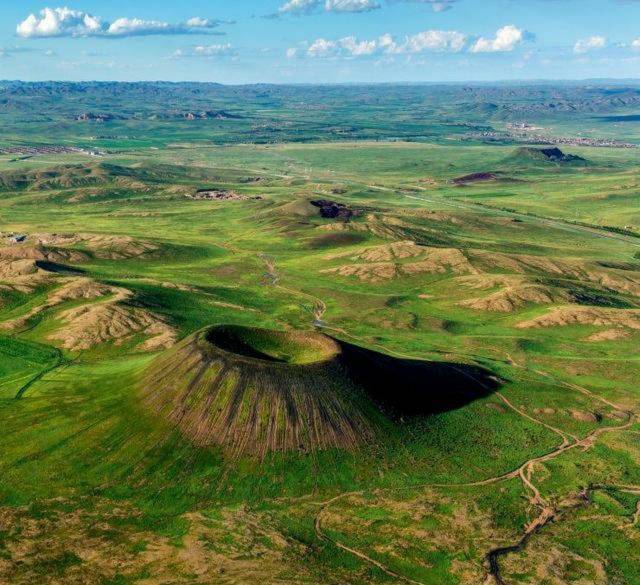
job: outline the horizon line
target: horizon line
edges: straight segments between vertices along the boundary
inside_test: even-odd
[[[337,81],[301,82],[278,82],[260,81],[231,83],[214,81],[157,79],[151,80],[121,80],[89,79],[85,80],[57,79],[28,80],[20,79],[0,79],[0,84],[13,83],[31,84],[56,83],[81,84],[85,83],[106,84],[187,84],[218,85],[228,87],[259,86],[269,85],[276,86],[366,86],[377,85],[381,86],[402,85],[454,85],[477,84],[568,83],[605,83],[609,82],[624,83],[640,83],[640,77],[588,77],[586,78],[523,78],[486,80],[482,79],[418,81],[364,81],[342,82]]]

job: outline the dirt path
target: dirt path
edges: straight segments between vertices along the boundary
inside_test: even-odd
[[[485,557],[488,569],[484,584],[507,585],[500,572],[500,560],[507,555],[524,550],[532,537],[561,515],[562,510],[546,501],[533,481],[536,465],[552,460],[573,449],[580,448],[584,451],[590,449],[601,435],[611,432],[620,432],[628,429],[634,424],[636,417],[635,413],[624,409],[615,403],[580,386],[557,380],[554,376],[540,370],[530,370],[538,375],[549,378],[627,415],[627,420],[620,425],[595,429],[583,438],[548,424],[528,414],[517,407],[500,392],[495,393],[506,406],[522,417],[529,421],[542,426],[561,437],[562,442],[548,453],[528,459],[515,469],[506,473],[474,482],[453,484],[423,484],[405,488],[387,488],[375,491],[375,493],[389,493],[405,490],[461,488],[484,486],[499,483],[516,478],[520,480],[525,490],[530,493],[529,502],[533,509],[537,509],[537,514],[524,528],[523,534],[516,543],[490,550]],[[323,516],[333,504],[349,497],[366,494],[365,490],[340,494],[321,504],[314,521],[316,534],[319,539],[330,542],[339,548],[378,568],[388,575],[401,581],[415,584],[419,582],[399,574],[375,559],[326,535],[322,522]],[[391,350],[379,344],[373,344],[387,354],[406,359],[420,359],[414,356]],[[325,325],[320,328],[330,330],[360,342],[366,341],[341,329]],[[640,494],[640,489],[635,486],[619,486],[621,490],[639,490],[630,492]],[[634,519],[634,524],[640,522],[640,501]]]
[[[263,279],[262,284],[269,286],[274,286],[278,283],[279,279],[278,273],[276,269],[275,259],[271,256],[261,252],[258,256],[265,266],[265,272],[263,275]]]
[[[282,285],[280,275],[277,270],[275,258],[262,252],[258,256],[266,266],[263,283],[273,287],[290,295],[304,298],[311,301],[312,305],[313,325],[320,327],[324,325],[322,319],[327,309],[326,303],[321,299],[315,296],[296,289],[292,289]]]
[[[65,358],[60,350],[56,348],[56,361],[50,366],[42,370],[25,383],[17,392],[14,399],[21,399],[29,389],[46,375],[62,367],[70,364],[71,362]]]
[[[592,447],[603,433],[627,430],[634,422],[635,414],[580,386],[560,380],[542,370],[530,370],[626,414],[628,420],[619,426],[596,429],[582,439],[571,433],[548,424],[528,414],[514,405],[500,392],[496,393],[505,405],[520,416],[558,435],[563,441],[546,454],[528,459],[515,469],[500,475],[473,482],[454,484],[424,484],[407,488],[390,488],[376,491],[388,493],[405,489],[457,488],[485,486],[518,478],[526,491],[530,493],[529,503],[538,513],[525,527],[521,538],[515,544],[492,549],[485,557],[488,567],[485,584],[507,585],[500,573],[500,560],[505,556],[523,550],[531,538],[560,515],[561,510],[547,502],[533,481],[536,465],[555,459],[568,451],[579,447],[586,450]],[[619,241],[638,247],[640,243],[634,238],[584,226],[574,225],[561,219],[532,216],[522,213],[507,211],[457,200],[434,199],[409,194],[401,191],[400,195],[407,198],[453,207],[458,209],[480,211],[484,213],[523,219],[570,232]],[[407,359],[421,359],[414,356],[392,350],[380,344],[372,344],[342,329],[329,326],[322,321],[327,308],[323,300],[306,293],[282,286],[275,264],[275,258],[259,252],[258,256],[266,268],[264,283],[277,288],[289,294],[310,299],[313,303],[314,325],[319,328],[333,331],[348,338],[374,346],[392,356]],[[379,561],[327,535],[323,529],[323,515],[336,503],[353,496],[364,495],[366,490],[341,493],[321,504],[313,522],[318,540],[326,541],[380,570],[392,578],[416,585],[428,585],[397,573]],[[393,189],[368,184],[368,188],[396,193]],[[640,522],[640,501],[634,519],[634,523]],[[356,181],[346,180],[357,185]]]
[[[558,508],[548,503],[542,496],[532,479],[536,464],[546,462],[556,458],[568,451],[580,447],[585,450],[594,445],[596,438],[606,432],[622,431],[630,427],[635,421],[631,419],[621,425],[593,431],[583,439],[570,442],[560,430],[554,430],[563,437],[563,443],[546,454],[532,458],[522,463],[518,468],[503,474],[475,482],[448,484],[429,483],[405,488],[388,488],[377,490],[373,493],[389,493],[406,490],[437,489],[476,487],[499,483],[515,478],[519,478],[525,489],[531,493],[529,500],[531,506],[538,509],[538,514],[525,526],[523,534],[515,544],[496,548],[489,551],[485,557],[488,567],[488,573],[484,583],[487,585],[493,582],[497,585],[507,585],[500,573],[500,560],[505,556],[523,550],[533,536],[539,532],[549,523],[557,518],[559,514]],[[340,494],[323,503],[315,517],[314,524],[317,537],[321,540],[328,541],[343,550],[352,554],[362,560],[377,567],[388,575],[405,582],[420,583],[397,573],[371,557],[328,536],[323,531],[322,517],[332,505],[339,501],[353,496],[364,495],[366,490]],[[640,489],[633,486],[621,486],[621,489],[640,495]],[[640,503],[633,523],[640,521]],[[544,426],[547,424],[526,415],[526,418]],[[515,412],[522,414],[519,410],[514,408]]]
[[[364,553],[348,546],[328,536],[322,529],[322,517],[324,512],[334,503],[352,496],[363,495],[363,491],[347,492],[339,495],[323,503],[314,521],[315,533],[319,540],[327,541],[369,564],[376,567],[389,576],[404,582],[416,585],[428,585],[426,584],[409,578],[393,571],[380,562],[368,556]]]
[[[559,515],[558,508],[549,504],[533,481],[536,466],[556,458],[568,451],[579,447],[586,450],[592,447],[603,433],[627,430],[635,421],[635,414],[580,386],[568,383],[540,370],[530,370],[538,375],[546,377],[626,414],[627,420],[621,425],[594,430],[582,439],[571,433],[555,427],[528,414],[514,405],[501,392],[495,393],[508,408],[526,420],[542,426],[560,437],[562,442],[546,454],[528,459],[515,469],[506,473],[474,482],[455,484],[425,484],[407,488],[387,488],[384,492],[398,491],[399,489],[456,488],[484,486],[518,478],[526,491],[530,493],[529,503],[538,513],[524,528],[523,534],[516,544],[494,548],[485,555],[488,566],[485,584],[507,585],[500,574],[500,560],[505,556],[523,550],[531,538]],[[594,237],[620,241],[640,248],[637,239],[585,226],[574,225],[561,219],[532,216],[522,213],[507,211],[457,200],[435,199],[413,195],[400,190],[399,195],[407,198],[456,208],[521,219],[570,232],[590,235]],[[321,329],[333,331],[343,336],[375,347],[392,356],[407,359],[421,359],[414,356],[392,350],[380,344],[372,344],[342,329],[329,326],[321,320],[328,308],[321,299],[309,294],[282,286],[273,258],[264,254],[259,254],[267,269],[265,276],[266,282],[289,294],[304,297],[313,301],[314,325]],[[380,570],[394,579],[416,585],[427,585],[397,573],[379,561],[327,535],[323,529],[323,516],[334,504],[350,497],[364,494],[365,490],[341,493],[321,504],[313,522],[318,540],[326,541]],[[374,185],[365,185],[372,189],[395,193],[399,191]],[[633,522],[640,520],[640,503]],[[359,184],[354,180],[345,179],[348,183]]]
[[[536,424],[538,424],[559,435],[563,440],[563,444],[567,445],[570,444],[570,440],[579,441],[578,437],[570,433],[563,431],[536,418],[531,416],[515,406],[500,392],[496,392],[496,394],[503,402],[507,406],[521,416]]]

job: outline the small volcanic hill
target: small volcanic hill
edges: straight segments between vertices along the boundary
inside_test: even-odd
[[[320,216],[326,219],[339,219],[347,222],[352,218],[361,216],[363,213],[363,209],[351,208],[344,204],[328,200],[320,199],[322,200],[314,200],[310,201],[311,204],[319,209]]]
[[[485,172],[480,172],[463,176],[453,179],[453,183],[459,186],[463,186],[468,184],[481,182],[494,181],[498,179],[498,177],[495,173]]]
[[[495,390],[496,382],[481,368],[466,365],[401,360],[336,340],[317,332],[276,331],[235,326],[218,326],[196,333],[165,352],[153,362],[141,380],[139,391],[143,406],[179,429],[183,436],[200,446],[220,446],[232,456],[253,455],[261,457],[272,451],[311,451],[334,448],[351,449],[376,441],[406,419],[460,407]]]
[[[511,160],[524,162],[555,163],[569,163],[584,164],[588,161],[582,157],[576,155],[566,154],[557,147],[542,148],[526,147],[521,147],[516,150],[510,158]]]

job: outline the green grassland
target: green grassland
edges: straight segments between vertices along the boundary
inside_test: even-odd
[[[138,137],[98,142],[110,151],[97,160],[75,153],[36,156],[16,162],[15,155],[0,155],[0,322],[0,583],[445,583],[640,583],[640,463],[637,383],[640,371],[640,215],[635,149],[561,147],[585,160],[585,164],[557,163],[518,156],[517,145],[492,145],[453,140],[439,126],[422,124],[411,131],[434,139],[391,142],[339,140],[320,125],[299,141],[280,134],[281,144],[233,144],[254,126],[245,118],[202,123],[116,120],[100,126],[100,133]],[[497,382],[497,389],[462,406],[431,414],[384,418],[384,432],[349,448],[267,450],[259,457],[199,443],[141,401],[140,386],[173,345],[216,325],[231,325],[236,341],[276,360],[302,366],[314,362],[316,349],[282,332],[317,330],[338,340],[403,360],[421,360],[482,368]],[[84,143],[76,126],[33,119],[24,131],[9,124],[1,140],[29,142],[56,127],[48,142]],[[324,218],[310,201],[329,198],[358,212],[350,219]],[[333,104],[339,122],[375,126],[371,108],[357,116]],[[272,93],[240,104],[271,100],[271,118],[292,114]],[[231,199],[197,200],[193,194],[204,188],[232,193]],[[489,552],[521,543],[518,549],[498,557],[499,573],[491,570]],[[458,185],[454,179],[475,173],[491,173],[491,179]],[[426,379],[424,392],[447,395],[446,383],[433,388]],[[29,235],[25,244],[9,244],[10,232]],[[226,97],[213,106],[232,111]],[[80,293],[62,295],[67,286],[79,286]],[[577,120],[555,119],[566,129]],[[67,100],[65,116],[79,108]]]

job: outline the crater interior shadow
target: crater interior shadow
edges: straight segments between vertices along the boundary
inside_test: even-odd
[[[210,343],[227,352],[255,359],[274,362],[283,362],[283,361],[253,348],[250,344],[234,333],[232,328],[224,327],[217,327],[209,330],[206,334],[206,340]]]
[[[350,376],[389,417],[398,418],[436,414],[460,408],[474,401],[492,394],[500,387],[499,381],[492,372],[479,366],[450,362],[435,362],[395,358],[387,355],[341,341],[335,340],[340,344],[342,351],[340,358]]]

